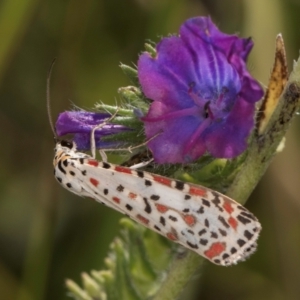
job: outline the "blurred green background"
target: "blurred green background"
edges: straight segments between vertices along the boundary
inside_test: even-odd
[[[285,41],[290,71],[294,60],[298,57],[300,46],[300,1],[296,0],[150,0],[67,0],[63,1],[19,0],[1,0],[0,5],[0,160],[0,299],[34,300],[39,299],[67,299],[64,283],[66,277],[80,282],[80,272],[101,268],[110,243],[119,230],[118,221],[121,215],[88,199],[79,198],[60,187],[54,180],[52,163],[54,142],[47,118],[45,99],[47,72],[53,58],[58,57],[52,76],[52,108],[55,119],[59,112],[70,109],[72,104],[88,109],[98,101],[113,104],[118,101],[117,88],[131,84],[118,67],[120,62],[127,64],[135,63],[146,39],[158,41],[160,36],[178,32],[179,25],[187,18],[199,15],[210,15],[222,31],[229,33],[239,32],[243,37],[252,36],[256,44],[248,64],[252,73],[263,85],[267,84],[274,55],[275,36],[281,32]],[[300,140],[300,121],[298,116],[288,132],[285,150],[276,157],[262,180],[246,205],[261,221],[263,228],[257,253],[246,262],[233,267],[223,268],[207,263],[203,274],[194,276],[190,289],[181,299],[300,299]]]

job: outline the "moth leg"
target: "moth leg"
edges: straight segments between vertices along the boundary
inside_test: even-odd
[[[133,165],[128,168],[132,169],[136,169],[141,168],[146,166],[153,161],[153,158],[147,161],[144,161]]]
[[[99,150],[99,151],[101,158],[101,159],[103,162],[107,162],[108,160],[106,152],[102,149]]]
[[[115,118],[119,110],[118,107],[116,111],[116,112],[100,124],[94,127],[91,132],[91,137],[90,141],[91,145],[91,150],[92,156],[95,160],[96,156],[96,148],[95,135],[95,131],[104,127],[108,123]],[[103,157],[103,153],[100,152],[101,157],[104,158],[102,157],[106,158],[106,162],[107,161],[107,157],[105,154]]]

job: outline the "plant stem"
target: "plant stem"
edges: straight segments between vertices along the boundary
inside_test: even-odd
[[[185,256],[179,255],[174,259],[169,270],[168,275],[166,279],[162,284],[157,294],[152,300],[173,300],[177,298],[183,290],[185,286],[198,269],[199,271],[203,264],[204,260],[201,256],[191,251],[186,250]]]

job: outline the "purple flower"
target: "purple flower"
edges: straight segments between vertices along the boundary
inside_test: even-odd
[[[255,104],[263,95],[263,91],[259,84],[251,77],[246,68],[246,59],[253,45],[252,39],[242,39],[235,35],[228,35],[219,31],[210,18],[198,17],[187,20],[180,28],[180,37],[174,36],[162,39],[156,48],[157,53],[154,58],[148,53],[143,53],[140,57],[138,63],[138,76],[144,95],[153,101],[147,114],[142,120],[145,125],[145,131],[148,139],[161,132],[157,137],[150,141],[148,145],[157,163],[178,163],[194,161],[206,152],[217,158],[232,158],[240,154],[246,149],[248,137],[254,125]]]
[[[75,141],[78,150],[90,150],[91,145],[90,144],[91,132],[94,127],[102,123],[112,115],[105,113],[98,113],[82,111],[67,111],[67,112],[60,113],[56,122],[56,132],[58,136],[62,136],[68,134],[74,134],[73,140]],[[95,131],[96,148],[109,148],[114,147],[121,144],[120,142],[108,141],[101,141],[101,137],[132,130],[124,126],[109,123],[102,127],[102,128]]]

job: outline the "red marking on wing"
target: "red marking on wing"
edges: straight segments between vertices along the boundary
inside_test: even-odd
[[[231,216],[228,220],[228,222],[232,228],[236,229],[238,225],[238,223],[236,219],[232,217]]]
[[[112,198],[115,203],[119,204],[120,203],[120,199],[118,197],[114,197]]]
[[[170,232],[168,232],[166,236],[168,236],[166,237],[173,241],[177,240],[178,238],[174,233]]]
[[[164,213],[169,210],[169,208],[163,205],[155,203],[155,205],[158,211],[162,213]]]
[[[120,166],[115,166],[115,171],[129,174],[132,174],[132,170],[128,168]]]
[[[216,256],[220,255],[226,248],[226,247],[225,243],[222,243],[218,242],[213,244],[212,244],[210,248],[204,252],[204,255],[210,259],[214,258]]]
[[[157,182],[167,186],[171,186],[171,184],[172,180],[168,178],[160,176],[155,175],[151,175],[153,176],[153,180]]]
[[[185,223],[190,226],[191,226],[195,225],[196,221],[195,217],[192,215],[184,215],[183,220],[184,218]]]
[[[206,197],[207,195],[206,190],[203,188],[194,186],[190,186],[189,194],[194,195],[200,196],[202,197]]]
[[[136,199],[137,195],[137,194],[130,192],[128,196],[130,199]]]
[[[89,159],[88,162],[89,165],[93,166],[98,167],[99,163],[97,160],[95,160]]]
[[[149,223],[149,219],[146,218],[139,214],[138,213],[137,217],[141,222],[147,225]]]
[[[235,210],[233,209],[231,204],[230,201],[229,201],[226,199],[224,199],[224,200],[223,208],[230,214]]]
[[[99,184],[99,181],[93,178],[90,178],[90,180],[91,184],[95,186],[96,188]]]

